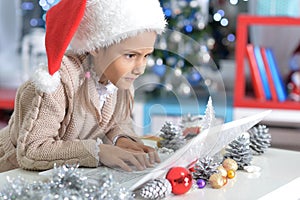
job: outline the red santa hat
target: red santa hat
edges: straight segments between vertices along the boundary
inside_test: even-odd
[[[158,0],[76,0],[61,0],[58,4],[53,7],[47,12],[46,19],[46,39],[45,43],[48,61],[48,72],[52,75],[59,70],[62,58],[69,45],[74,52],[81,54],[92,51],[98,48],[105,47],[118,43],[125,39],[136,35],[145,31],[154,31],[159,34],[165,29],[166,23],[165,16]]]

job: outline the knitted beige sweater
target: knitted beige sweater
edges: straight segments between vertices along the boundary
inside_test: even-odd
[[[123,100],[129,91],[119,90],[108,96],[102,108],[99,108],[99,95],[96,89],[95,83],[92,78],[88,79],[88,87],[90,96],[90,100],[95,109],[94,113],[88,112],[81,104],[79,89],[84,80],[83,59],[69,56],[64,57],[60,71],[61,81],[55,91],[50,93],[42,92],[34,82],[29,81],[22,85],[18,90],[15,102],[15,109],[7,127],[0,131],[0,172],[20,167],[25,169],[36,170],[43,170],[53,168],[54,163],[59,165],[64,164],[73,164],[78,163],[82,166],[87,167],[97,167],[99,163],[98,151],[99,153],[97,138],[102,139],[104,143],[110,143],[114,135],[122,133],[133,135],[132,122],[130,116],[124,116],[127,106]]]

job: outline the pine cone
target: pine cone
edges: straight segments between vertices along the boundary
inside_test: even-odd
[[[179,130],[179,128],[173,125],[172,122],[165,122],[165,123],[161,129],[161,133],[160,136],[162,139],[160,142],[160,146],[163,147],[174,150],[175,151],[182,147],[185,143],[185,139],[184,138]]]
[[[165,136],[172,135],[177,135],[179,131],[178,128],[179,127],[174,126],[172,122],[166,121],[168,122],[165,122],[160,131],[164,134],[161,135],[167,135]]]
[[[170,183],[167,179],[156,179],[152,181],[150,181],[141,189],[140,194],[143,198],[148,199],[159,199],[164,198],[170,194],[171,194],[172,190],[172,187]]]
[[[269,129],[264,125],[259,125],[255,127],[254,127],[249,130],[250,136],[250,147],[254,152],[255,154],[259,155],[265,153],[267,149],[271,146],[271,134],[269,134]]]
[[[211,175],[218,172],[217,167],[218,169],[219,164],[213,161],[213,158],[209,157],[206,157],[202,159],[197,161],[194,167],[193,177],[195,180],[202,179],[206,181],[208,181]]]
[[[224,158],[230,158],[236,161],[238,165],[239,169],[243,169],[244,166],[247,166],[251,164],[252,158],[252,153],[250,147],[250,139],[244,135],[240,136],[228,145],[229,146],[225,149],[226,151]]]

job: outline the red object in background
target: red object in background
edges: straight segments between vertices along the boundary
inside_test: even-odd
[[[300,102],[300,42],[299,45],[295,49],[291,58],[290,68],[290,72],[287,78],[287,85],[289,98],[294,101]]]
[[[253,86],[254,91],[255,95],[258,100],[264,101],[266,100],[266,96],[264,90],[263,84],[260,73],[258,64],[256,60],[256,57],[254,53],[254,45],[250,44],[249,43],[246,47],[246,54],[248,58],[251,75]]]
[[[192,186],[193,182],[193,179],[191,173],[186,168],[182,167],[172,167],[168,172],[166,176],[166,179],[171,183],[172,187],[172,193],[176,195],[180,195],[185,193],[189,191]]]
[[[245,69],[246,47],[248,43],[248,31],[250,26],[267,26],[271,25],[276,26],[300,26],[300,18],[289,17],[281,16],[256,16],[244,14],[240,14],[237,21],[236,46],[236,74],[235,79],[234,102],[234,108],[260,108],[281,109],[300,110],[300,103],[288,100],[282,102],[272,101],[274,100],[261,102],[254,97],[246,96],[246,76]]]
[[[6,126],[9,119],[11,115],[14,108],[15,94],[16,96],[16,89],[6,89],[0,88],[0,129]]]
[[[191,173],[195,171],[195,168],[194,167],[198,160],[197,158],[196,160],[189,164],[187,168],[188,168]]]
[[[263,47],[261,47],[261,53],[264,64],[266,70],[266,74],[268,79],[268,84],[269,82],[270,89],[272,100],[273,101],[278,102],[278,99],[276,89],[272,75],[272,74],[268,60],[266,52],[266,49]]]
[[[298,102],[300,102],[300,69],[299,71],[295,71],[290,74],[288,79],[288,83],[289,97],[292,100]]]
[[[14,108],[14,103],[17,89],[10,89],[4,88],[0,88],[0,109],[9,110],[13,110]]]
[[[196,135],[200,133],[200,127],[187,127],[189,128],[185,128],[183,131],[183,136],[188,136],[186,135],[191,134]]]
[[[189,168],[189,170],[191,173],[195,172],[195,168],[194,167],[190,167],[192,168]]]

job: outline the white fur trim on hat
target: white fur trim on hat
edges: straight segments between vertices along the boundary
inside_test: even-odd
[[[49,94],[50,93],[54,92],[60,84],[61,80],[60,79],[60,75],[58,71],[56,72],[51,76],[48,72],[47,66],[39,66],[39,67],[34,73],[32,77],[32,81],[33,83],[39,91],[44,92]]]
[[[80,53],[89,52],[101,47],[106,47],[119,42],[129,37],[133,37],[142,32],[149,31],[154,31],[159,34],[163,32],[167,23],[162,9],[158,0],[88,0],[87,3],[85,13],[77,31],[74,36],[70,44],[73,51]]]

